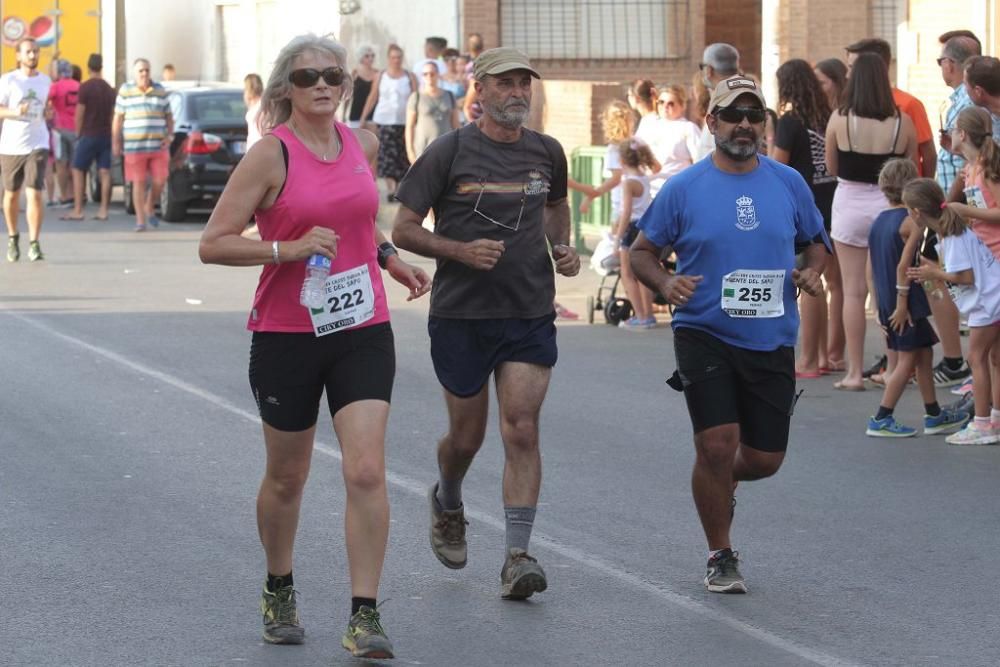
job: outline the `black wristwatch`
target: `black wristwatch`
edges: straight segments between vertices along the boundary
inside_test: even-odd
[[[384,270],[386,267],[387,261],[390,256],[398,255],[398,252],[391,242],[387,241],[379,245],[377,251],[377,258],[379,266]]]

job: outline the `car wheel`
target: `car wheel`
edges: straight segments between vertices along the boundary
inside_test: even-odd
[[[133,199],[133,183],[129,181],[124,183],[123,188],[123,194],[125,210],[127,214],[132,215],[136,214]]]
[[[89,194],[90,201],[94,203],[100,203],[100,180],[98,170],[95,162],[86,173],[87,182],[86,187]]]
[[[160,209],[161,217],[164,221],[171,222],[181,222],[185,220],[187,211],[187,205],[185,201],[180,201],[175,197],[170,194],[171,189],[169,181],[163,187],[160,197]]]

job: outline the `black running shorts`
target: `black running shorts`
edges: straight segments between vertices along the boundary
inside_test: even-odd
[[[555,313],[537,318],[523,319],[459,319],[430,317],[428,322],[433,366],[440,383],[448,392],[464,399],[478,394],[498,365],[508,361],[529,363],[547,367],[553,367],[557,360]]]
[[[390,402],[395,370],[394,338],[390,323],[386,322],[318,337],[311,333],[254,332],[250,352],[249,381],[262,421],[277,430],[294,432],[308,429],[317,423],[320,399],[325,388],[331,416],[352,402],[369,399]]]
[[[732,346],[705,332],[690,328],[678,327],[674,332],[674,342],[677,365],[694,432],[698,433],[712,427],[734,423],[739,425],[741,443],[754,449],[769,452],[784,452],[787,448],[791,416],[796,398],[795,391],[794,348],[786,346],[770,351],[756,351]]]

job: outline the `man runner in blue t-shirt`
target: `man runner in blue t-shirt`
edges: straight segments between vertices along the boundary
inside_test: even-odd
[[[714,154],[670,179],[638,224],[641,232],[630,253],[636,277],[675,306],[673,325],[677,372],[670,385],[684,391],[694,431],[696,458],[692,479],[693,494],[710,550],[705,584],[711,592],[746,593],[746,588],[730,538],[734,489],[739,482],[769,477],[778,470],[784,458],[795,399],[794,352],[798,326],[796,289],[815,296],[821,293],[820,277],[830,245],[809,187],[795,170],[759,155],[766,117],[764,96],[752,80],[734,76],[719,83],[714,91],[705,127],[716,137]],[[658,261],[666,248],[672,248],[678,257],[677,273],[671,276]],[[796,269],[796,247],[803,249],[800,268]]]

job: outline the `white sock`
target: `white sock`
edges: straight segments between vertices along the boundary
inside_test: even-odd
[[[1000,410],[999,410],[995,408],[991,410],[991,420],[994,422],[1000,422]]]
[[[991,417],[981,417],[977,416],[973,419],[977,427],[990,427],[991,423]]]

